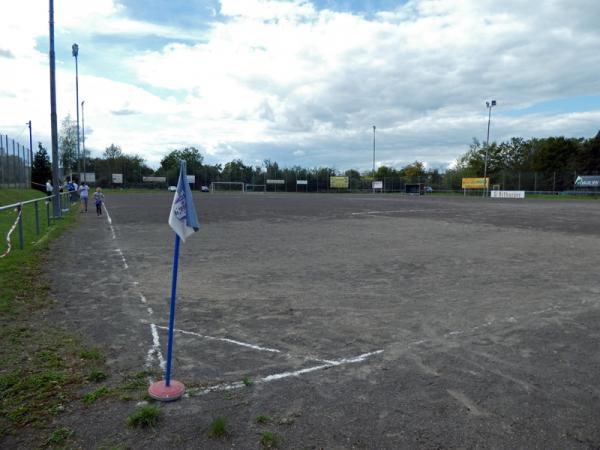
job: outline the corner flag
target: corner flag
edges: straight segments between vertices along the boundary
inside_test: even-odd
[[[170,226],[183,241],[189,236],[198,230],[199,226],[190,188],[187,182],[186,165],[186,161],[182,159],[180,173],[176,191],[173,201],[171,210],[168,222]]]
[[[170,226],[175,232],[174,260],[171,291],[171,298],[169,319],[168,342],[165,380],[161,380],[151,384],[148,391],[152,398],[162,401],[171,401],[179,398],[185,393],[185,386],[177,380],[171,380],[171,368],[176,295],[180,240],[184,240],[199,229],[197,217],[190,189],[187,182],[186,167],[186,162],[182,159],[179,179],[168,222]]]

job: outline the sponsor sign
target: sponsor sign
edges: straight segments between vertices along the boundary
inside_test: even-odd
[[[336,188],[347,189],[349,185],[349,178],[346,176],[331,176],[330,179],[330,187],[332,188]]]
[[[112,174],[112,183],[117,184],[122,184],[123,182],[123,174]]]
[[[525,191],[510,191],[494,190],[492,191],[491,192],[491,197],[494,198],[525,198]]]
[[[166,177],[154,176],[144,176],[143,178],[143,182],[149,182],[162,183],[166,183]]]
[[[489,177],[485,178],[462,178],[462,188],[465,189],[480,189],[489,188]]]
[[[284,180],[278,179],[267,179],[266,182],[268,184],[284,184]]]
[[[190,184],[195,184],[195,175],[189,175],[185,176],[187,177],[187,183]]]
[[[95,183],[95,173],[85,172],[86,173],[82,173],[84,172],[80,173],[80,179],[79,177],[80,182],[83,181],[84,181],[87,183]]]
[[[591,187],[596,188],[600,187],[600,176],[579,176],[576,178],[575,185],[577,187]]]
[[[296,180],[296,184],[299,185],[308,185],[308,184],[307,180]]]
[[[372,184],[372,189],[383,189],[383,181],[373,181]]]

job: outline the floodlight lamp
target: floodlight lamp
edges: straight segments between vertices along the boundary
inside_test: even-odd
[[[75,57],[79,56],[78,55],[78,44],[74,43],[72,46],[72,55]]]
[[[490,104],[487,100],[486,102],[486,107],[489,108],[490,106]]]
[[[492,100],[492,104],[491,102],[492,106],[496,106],[496,100]]]

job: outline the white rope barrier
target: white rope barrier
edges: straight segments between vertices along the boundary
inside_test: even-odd
[[[7,247],[6,251],[1,255],[0,254],[0,258],[3,258],[7,256],[10,252],[12,247],[11,244],[11,235],[15,229],[18,224],[21,217],[22,212],[22,208],[18,208],[18,212],[17,217],[14,223],[10,229],[6,237]]]

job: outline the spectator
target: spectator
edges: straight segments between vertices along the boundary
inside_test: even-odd
[[[87,213],[88,205],[89,186],[84,182],[83,181],[80,187],[79,185],[79,189],[80,197],[81,201],[80,212],[84,212]]]
[[[96,207],[97,215],[98,216],[102,215],[102,204],[104,197],[100,187],[96,187],[96,191],[94,194],[95,203]]]
[[[46,190],[47,196],[51,196],[53,193],[53,187],[50,180],[49,179],[46,183]]]

